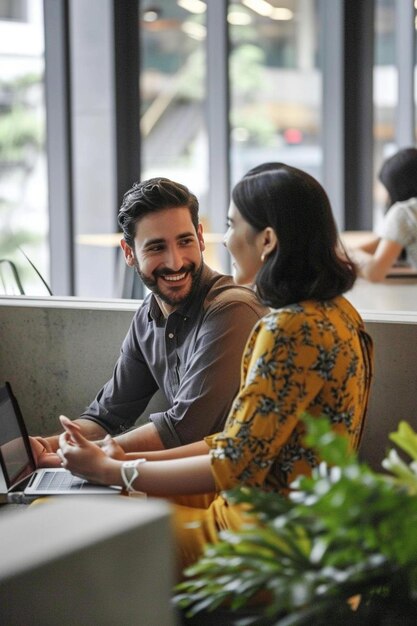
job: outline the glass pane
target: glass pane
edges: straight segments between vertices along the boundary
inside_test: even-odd
[[[416,34],[414,41],[414,101],[415,109],[414,113],[415,117],[415,140],[417,144],[417,0],[414,0],[414,22]]]
[[[375,56],[374,79],[374,229],[383,216],[386,208],[386,194],[384,189],[377,179],[377,175],[384,160],[396,151],[395,138],[395,113],[398,101],[398,74],[396,66],[395,49],[395,0],[376,0],[375,7]]]
[[[43,0],[32,0],[25,7],[23,2],[18,3],[21,16],[28,20],[23,22],[13,21],[9,18],[18,19],[15,14],[6,15],[5,10],[0,21],[0,259],[7,260],[0,265],[0,293],[18,293],[19,289],[9,262],[15,263],[25,294],[47,294],[44,285],[24,255],[28,256],[45,279],[49,280],[47,187],[45,143],[44,69]],[[7,3],[2,3],[2,9],[6,9]]]
[[[318,45],[319,19],[316,2],[312,0],[243,0],[229,3],[228,19],[230,26],[231,51],[230,64],[231,86],[231,119],[232,181],[235,182],[251,167],[265,161],[281,161],[306,170],[320,180],[322,155],[321,144],[321,73],[318,67]]]
[[[206,3],[199,0],[161,0],[148,10],[145,2],[141,3],[141,67],[140,87],[141,95],[142,179],[157,176],[165,176],[188,186],[197,196],[200,202],[202,221],[206,212],[206,197],[208,185],[208,159],[207,132],[204,115],[206,55],[205,50],[206,26]]]

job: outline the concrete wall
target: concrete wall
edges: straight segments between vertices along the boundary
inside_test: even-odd
[[[68,495],[54,498],[45,503],[20,511],[1,510],[0,527],[0,623],[6,626],[55,626],[59,624],[63,626],[173,626],[176,622],[170,600],[175,576],[174,555],[169,506],[163,501],[125,498],[118,495],[103,497],[84,497]]]
[[[139,302],[128,301],[88,302],[77,299],[60,300],[56,299],[0,298],[0,383],[6,380],[10,381],[20,402],[30,433],[47,434],[56,431],[58,414],[64,413],[73,418],[80,414],[102,385],[110,376],[124,336]],[[394,430],[400,420],[407,420],[417,431],[417,312],[361,311],[367,328],[374,340],[375,348],[375,375],[361,451],[361,456],[378,469],[389,443],[388,434]],[[158,398],[153,401],[153,407],[160,402]]]
[[[58,426],[57,418],[61,413],[73,418],[78,416],[94,397],[97,392],[110,376],[124,338],[139,302],[87,303],[78,299],[63,300],[55,298],[42,299],[14,298],[0,300],[0,382],[9,381],[19,401],[29,432],[47,434],[53,433]]]
[[[388,447],[394,447],[388,438],[389,433],[396,430],[399,421],[406,420],[417,432],[417,314],[384,313],[377,316],[363,312],[363,316],[366,321],[366,327],[373,339],[375,352],[375,373],[360,453],[361,458],[369,463],[374,469],[382,470],[380,465]]]

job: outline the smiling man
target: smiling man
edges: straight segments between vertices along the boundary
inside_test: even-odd
[[[154,178],[134,185],[124,196],[118,219],[123,235],[121,243],[127,264],[135,269],[150,292],[136,313],[124,342],[112,376],[83,414],[76,420],[85,436],[91,439],[100,439],[107,434],[118,435],[117,440],[127,452],[157,450],[172,448],[194,442],[222,429],[232,401],[238,390],[241,358],[247,338],[254,325],[266,312],[251,289],[235,285],[232,278],[213,271],[203,262],[204,241],[202,227],[198,220],[198,199],[184,186],[165,178]],[[162,390],[170,405],[167,410],[150,414],[148,423],[138,428],[133,438],[120,434],[132,427],[158,389]],[[58,443],[57,436],[41,440],[48,452],[56,450]],[[48,456],[38,452],[39,464],[48,464]]]
[[[125,233],[125,238],[121,242],[127,264],[135,269],[145,285],[154,293],[161,309],[166,317],[191,294],[194,286],[198,284],[203,267],[202,254],[204,247],[201,224],[194,225],[190,210],[186,207],[171,207],[143,217],[135,237]],[[122,211],[119,218],[123,228]]]

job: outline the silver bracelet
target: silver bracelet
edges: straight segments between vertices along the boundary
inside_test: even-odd
[[[134,492],[141,493],[132,487],[133,483],[139,475],[139,472],[137,468],[138,465],[146,462],[146,459],[140,458],[142,459],[137,459],[123,462],[121,466],[121,476],[127,492]]]

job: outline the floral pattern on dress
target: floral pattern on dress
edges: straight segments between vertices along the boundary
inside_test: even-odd
[[[240,391],[234,402],[223,432],[206,440],[211,447],[212,469],[218,489],[227,489],[242,483],[280,492],[287,493],[294,478],[300,474],[310,474],[312,469],[319,461],[314,452],[303,444],[305,428],[300,416],[305,412],[318,416],[327,415],[335,430],[347,436],[353,449],[357,448],[362,430],[372,372],[372,342],[358,313],[346,299],[340,296],[331,301],[324,302],[308,301],[273,311],[258,322],[248,342],[244,356]]]

